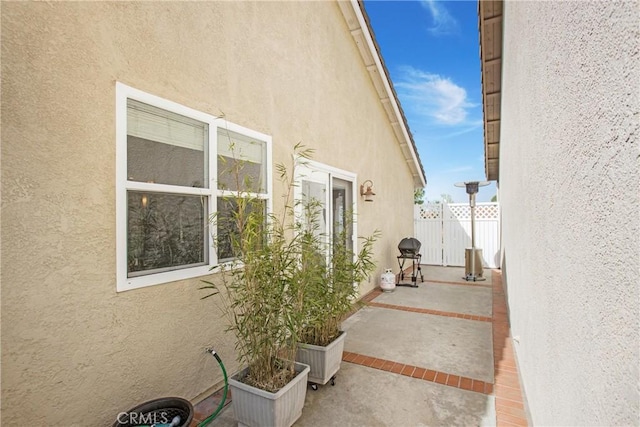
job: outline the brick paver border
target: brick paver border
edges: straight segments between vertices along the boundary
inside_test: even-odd
[[[529,426],[524,408],[522,391],[520,385],[517,366],[515,360],[507,312],[505,296],[502,284],[502,271],[493,269],[492,273],[493,295],[493,320],[492,324],[493,334],[493,349],[494,359],[496,422],[498,426]]]
[[[484,381],[433,370],[425,368],[384,359],[372,357],[357,353],[348,352],[344,351],[342,360],[346,362],[394,373],[405,376],[423,380],[448,386],[489,395],[493,392],[493,384]]]
[[[489,317],[452,312],[421,308],[382,303],[374,302],[372,301],[384,292],[380,288],[376,288],[361,299],[361,302],[369,306],[383,308],[426,314],[428,314],[471,320],[487,322],[491,322],[493,318]]]
[[[481,316],[459,313],[420,308],[396,305],[391,304],[372,302],[367,303],[368,306],[391,309],[410,312],[425,314],[437,315],[446,317],[450,317],[463,319],[487,322],[491,322],[493,318],[489,317]]]

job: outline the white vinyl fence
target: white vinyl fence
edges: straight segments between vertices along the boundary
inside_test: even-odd
[[[421,243],[422,263],[426,264],[450,266],[465,266],[465,248],[471,247],[471,212],[469,204],[458,204],[434,203],[434,204],[415,205],[414,226],[414,235]],[[484,267],[498,268],[500,263],[500,212],[498,203],[477,203],[475,210],[475,237],[476,247],[482,249]]]

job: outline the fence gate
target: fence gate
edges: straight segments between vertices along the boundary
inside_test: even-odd
[[[414,226],[415,237],[423,244],[421,250],[423,263],[427,264],[449,266],[464,266],[465,260],[465,248],[471,247],[471,212],[468,204],[458,204],[434,203],[434,204],[415,205]],[[476,247],[482,249],[484,266],[490,268],[498,268],[500,263],[500,215],[498,203],[476,203],[475,218]]]
[[[444,265],[442,235],[443,237],[443,213],[442,204],[425,204],[421,205],[415,205],[416,207],[414,218],[414,230],[415,238],[421,242],[422,263],[436,265]]]

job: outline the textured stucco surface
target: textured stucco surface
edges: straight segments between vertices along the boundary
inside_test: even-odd
[[[362,290],[372,289],[382,268],[395,263],[397,241],[413,232],[413,188],[409,170],[338,6],[331,2],[264,2],[2,3],[2,418],[5,425],[110,425],[118,412],[157,396],[177,395],[192,399],[222,380],[212,356],[204,354],[205,346],[214,345],[232,373],[236,368],[233,337],[226,332],[214,300],[200,301],[199,278],[116,294],[115,209],[115,81],[216,116],[223,112],[230,121],[273,136],[275,163],[289,160],[293,145],[300,141],[316,150],[314,160],[358,174],[358,184],[369,178],[375,183],[375,203],[359,203],[359,234],[366,235],[379,227],[384,237],[377,245],[378,271]],[[282,188],[275,182],[274,192],[277,209]]]
[[[500,190],[503,220],[503,264],[514,344],[532,419],[535,425],[637,425],[639,418],[639,311],[640,236],[639,221],[639,162],[638,137],[639,111],[638,34],[639,11],[638,2],[505,2],[500,170]]]

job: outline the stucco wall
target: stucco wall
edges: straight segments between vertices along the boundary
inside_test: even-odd
[[[640,262],[638,130],[639,116],[638,31],[639,11],[637,2],[505,2],[500,170],[500,191],[503,220],[504,269],[514,344],[533,421],[535,425],[637,425],[639,417],[639,284]]]
[[[297,141],[316,149],[316,161],[357,173],[359,184],[367,178],[375,181],[376,202],[359,205],[359,234],[368,234],[380,227],[384,237],[377,245],[379,270],[393,264],[398,240],[413,233],[413,190],[410,174],[358,52],[337,5],[331,2],[264,2],[2,3],[2,418],[5,425],[110,425],[118,412],[157,396],[177,395],[192,399],[222,380],[216,364],[203,348],[213,344],[232,373],[236,368],[233,337],[224,332],[223,322],[213,300],[201,301],[198,278],[116,294],[115,195],[115,81],[213,115],[223,112],[230,121],[273,136],[274,162],[287,161]],[[274,183],[275,201],[279,200],[281,187]],[[363,289],[373,289],[376,275]]]

